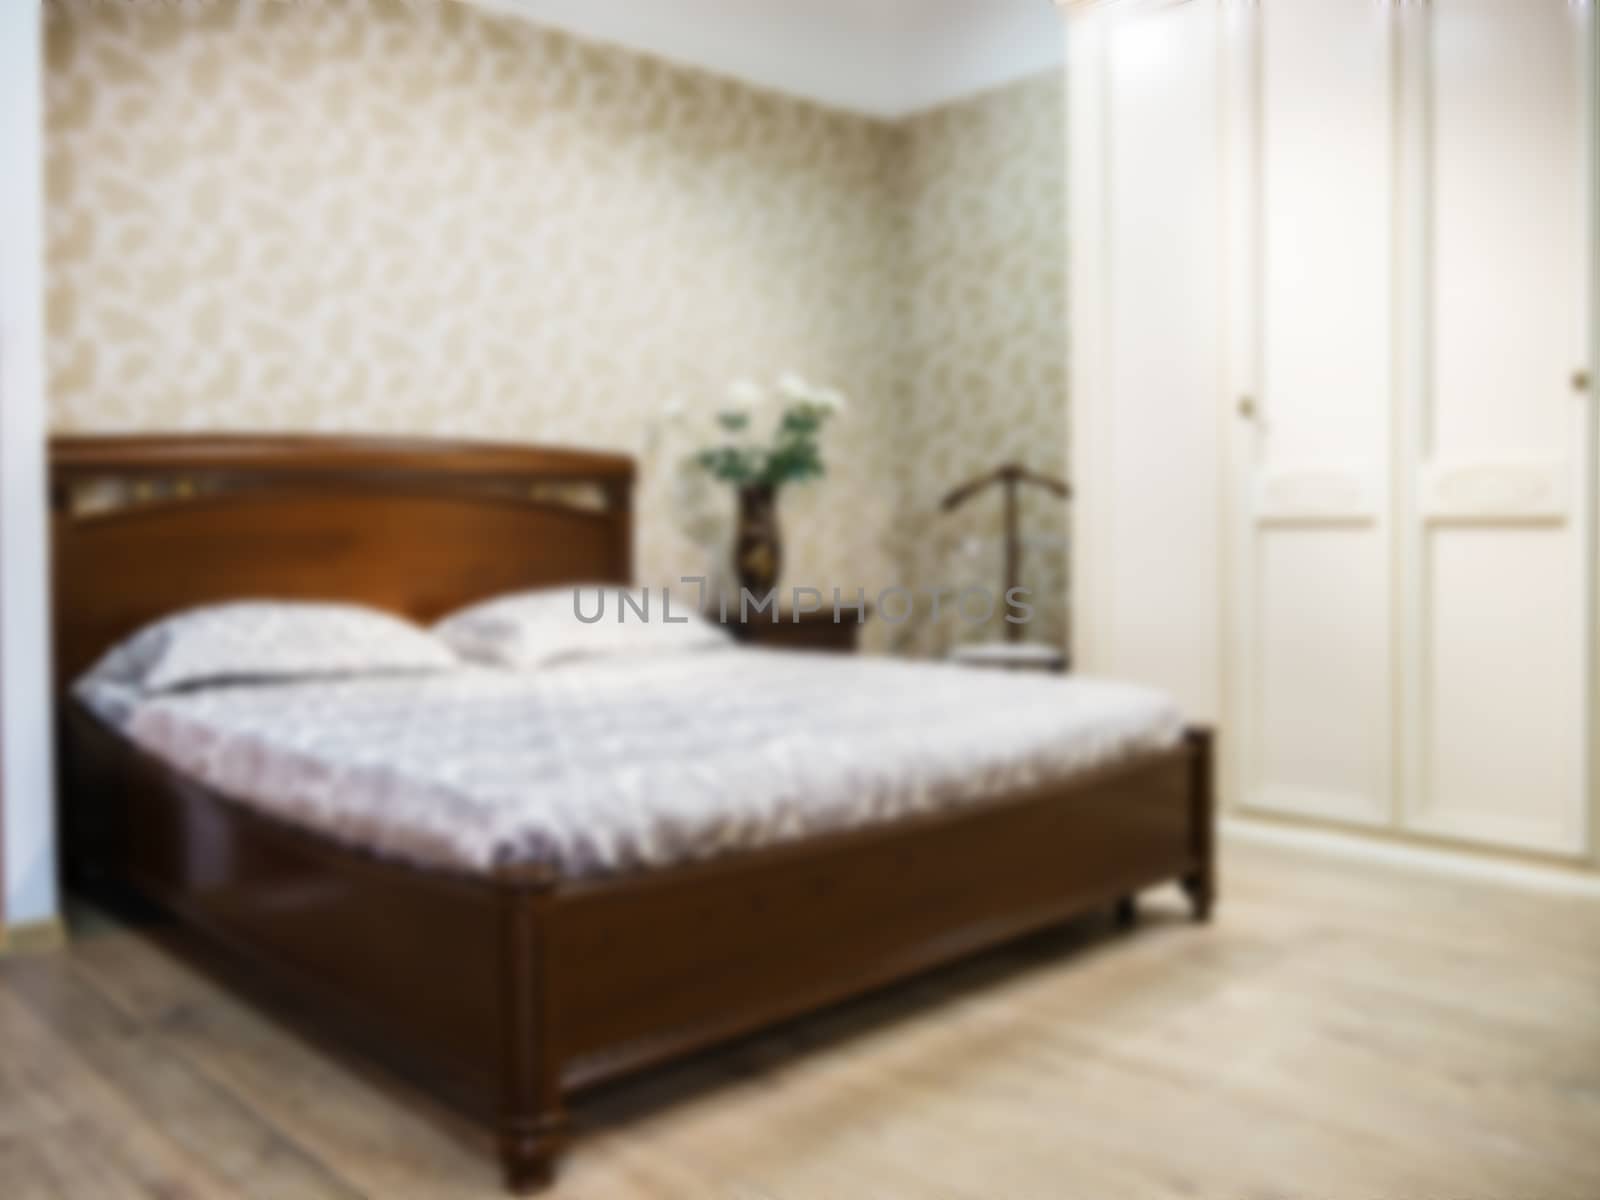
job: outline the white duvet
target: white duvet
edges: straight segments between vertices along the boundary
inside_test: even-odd
[[[438,674],[211,687],[140,701],[115,714],[122,731],[155,756],[242,803],[381,855],[420,864],[483,872],[502,864],[539,862],[574,878],[684,862],[982,801],[1031,784],[1060,779],[1179,741],[1183,721],[1171,700],[1140,687],[1068,677],[1033,676],[902,661],[727,649],[573,664],[526,675],[477,667]]]

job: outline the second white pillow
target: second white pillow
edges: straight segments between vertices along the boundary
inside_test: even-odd
[[[506,595],[454,612],[435,625],[432,632],[466,660],[527,671],[577,659],[701,650],[732,645],[731,635],[699,614],[682,599],[669,601],[665,592],[658,589],[632,589],[609,585],[571,585]]]

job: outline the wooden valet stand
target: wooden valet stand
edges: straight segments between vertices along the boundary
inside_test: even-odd
[[[953,512],[992,487],[998,486],[1004,489],[1005,552],[1002,597],[1021,586],[1022,544],[1020,526],[1019,488],[1026,485],[1041,488],[1063,500],[1071,499],[1072,489],[1066,481],[1034,472],[1014,462],[957,487],[946,495],[941,503],[943,512]],[[1006,622],[1004,643],[986,642],[957,647],[951,654],[953,660],[969,665],[1019,670],[1065,671],[1067,658],[1060,648],[1024,641],[1022,625]]]

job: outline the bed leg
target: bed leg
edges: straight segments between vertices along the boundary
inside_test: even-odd
[[[1214,760],[1214,735],[1210,729],[1193,728],[1188,731],[1187,739],[1192,751],[1190,785],[1191,850],[1195,866],[1179,880],[1189,900],[1194,919],[1201,922],[1210,921],[1216,897]]]
[[[1125,929],[1134,927],[1138,920],[1138,912],[1137,897],[1131,893],[1118,898],[1115,904],[1114,913],[1117,926]]]
[[[501,1080],[499,1148],[506,1189],[519,1196],[541,1189],[552,1181],[556,1159],[565,1140],[566,1122],[560,1087],[560,1064],[552,1048],[549,1025],[549,972],[547,958],[547,918],[554,887],[554,877],[540,870],[507,870],[498,876],[501,935]]]
[[[1208,872],[1194,872],[1179,881],[1188,898],[1194,919],[1198,922],[1209,922],[1211,918],[1215,899],[1214,884]]]
[[[500,1153],[505,1189],[513,1195],[524,1196],[542,1190],[553,1181],[555,1163],[563,1138],[563,1122],[557,1119],[553,1125],[543,1126],[537,1121],[520,1123],[508,1122],[500,1134]]]

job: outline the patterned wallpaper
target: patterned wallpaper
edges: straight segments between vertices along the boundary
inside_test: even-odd
[[[1059,174],[1059,84],[1030,83],[896,125],[838,112],[452,3],[358,0],[157,5],[101,0],[50,0],[47,11],[49,365],[53,421],[58,430],[287,429],[432,433],[602,447],[640,455],[639,569],[646,582],[704,569],[720,555],[728,497],[680,478],[681,447],[660,418],[671,401],[710,412],[730,379],[794,369],[847,391],[853,407],[827,435],[828,479],[783,497],[789,582],[876,588],[943,565],[921,543],[950,537],[925,511],[945,484],[1021,442],[1048,454],[1051,470],[1064,458],[1064,366],[1060,308],[1061,239],[1047,177]],[[870,642],[934,646],[935,630],[875,631]]]
[[[908,244],[901,279],[905,328],[900,369],[906,452],[892,460],[899,483],[903,555],[909,575],[959,586],[977,582],[998,589],[1003,575],[1002,492],[995,488],[951,515],[933,514],[944,492],[1012,460],[1063,480],[1067,474],[1067,431],[1065,95],[1060,73],[1051,73],[920,115],[907,122],[900,183]],[[1067,504],[1031,488],[1022,493],[1023,584],[1033,590],[1036,609],[1027,637],[1064,646],[1067,640]],[[998,616],[991,631],[976,631],[949,620],[917,630],[911,645],[940,651],[953,641],[998,636]]]

